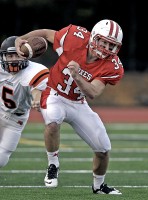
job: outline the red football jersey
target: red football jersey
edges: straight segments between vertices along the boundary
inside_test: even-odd
[[[124,71],[122,64],[118,56],[114,56],[111,60],[105,60],[99,59],[92,63],[88,63],[86,62],[90,32],[84,28],[79,26],[70,25],[56,32],[53,46],[54,50],[58,53],[59,57],[55,65],[51,67],[49,76],[48,87],[50,87],[57,91],[59,94],[66,98],[73,100],[81,100],[84,96],[77,86],[75,82],[71,76],[68,67],[67,69],[67,64],[72,60],[76,62],[80,65],[79,73],[86,81],[90,82],[95,79],[99,79],[101,81],[105,84],[110,84],[114,85],[122,78]]]

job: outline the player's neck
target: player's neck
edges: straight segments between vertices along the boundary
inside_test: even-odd
[[[97,56],[93,55],[89,49],[88,49],[86,61],[88,63],[92,63],[99,59]]]

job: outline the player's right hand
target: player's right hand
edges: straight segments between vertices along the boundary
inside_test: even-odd
[[[72,61],[69,62],[67,66],[70,72],[73,79],[75,80],[79,75],[79,69],[80,67],[78,63],[72,60]]]
[[[20,48],[23,44],[29,42],[26,40],[22,39],[19,37],[17,37],[15,41],[15,47],[18,55],[23,58],[27,58],[23,56],[24,54],[21,50],[21,48]]]

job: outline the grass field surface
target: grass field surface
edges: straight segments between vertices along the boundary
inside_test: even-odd
[[[125,200],[140,200],[138,199],[147,200],[148,198],[148,124],[129,124],[120,123],[105,124],[112,144],[112,149],[110,153],[110,162],[105,181],[110,186],[114,186],[122,192],[122,195],[97,195],[93,194],[91,189],[92,181],[92,158],[93,154],[90,148],[77,136],[69,125],[63,123],[61,130],[60,161],[59,187],[55,189],[45,188],[43,180],[46,172],[47,162],[43,136],[44,125],[39,123],[28,123],[23,133],[17,149],[12,155],[10,161],[6,167],[0,169],[0,199],[3,200],[61,200],[94,200],[98,199],[105,200],[114,200],[118,199]]]

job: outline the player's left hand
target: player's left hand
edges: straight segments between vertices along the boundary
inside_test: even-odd
[[[31,103],[31,107],[38,111],[39,113],[40,111],[40,101],[32,101]]]

